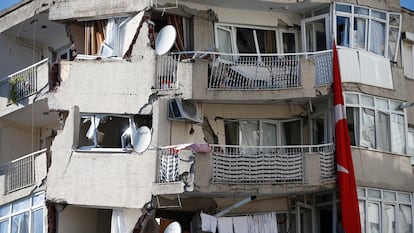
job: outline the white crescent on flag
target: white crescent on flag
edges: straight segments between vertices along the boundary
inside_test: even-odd
[[[349,173],[348,169],[347,169],[339,164],[337,164],[337,171],[339,172],[343,172],[347,174],[349,174]]]

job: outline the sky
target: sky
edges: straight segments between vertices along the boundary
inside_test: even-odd
[[[20,1],[21,0],[0,0],[0,11],[6,8],[11,6]],[[400,0],[401,4],[401,6],[403,6],[409,9],[414,10],[414,0]]]

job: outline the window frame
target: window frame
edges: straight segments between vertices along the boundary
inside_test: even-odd
[[[95,113],[79,112],[79,107],[74,105],[73,110],[74,129],[72,150],[79,152],[84,152],[121,153],[130,153],[134,151],[134,148],[131,140],[131,146],[128,146],[128,144],[123,144],[127,146],[122,148],[122,140],[125,135],[127,139],[132,140],[131,136],[125,132],[132,126],[136,128],[136,130],[138,126],[146,126],[152,129],[152,124],[151,119],[146,119],[145,116],[149,116],[151,115],[129,114],[103,113]],[[129,127],[124,130],[120,135],[121,139],[119,147],[96,147],[95,141],[92,143],[95,145],[80,145],[81,127],[81,121],[82,117],[87,116],[93,116],[91,115],[100,116],[113,117],[124,118],[129,120]]]
[[[237,122],[239,123],[238,132],[238,146],[244,146],[241,143],[242,133],[240,129],[240,125],[242,121],[256,121],[257,127],[258,125],[259,137],[259,143],[258,147],[263,147],[263,123],[268,123],[276,125],[276,142],[274,146],[285,146],[287,145],[282,145],[281,132],[281,128],[283,124],[283,123],[290,122],[295,122],[297,121],[300,125],[300,145],[304,144],[303,143],[303,120],[300,118],[295,118],[291,119],[282,120],[268,119],[225,119],[224,121],[226,125],[226,122]],[[225,135],[227,135],[226,132]],[[226,140],[227,142],[227,137]]]
[[[362,227],[366,228],[361,230],[364,232],[369,232],[367,228],[369,227],[368,222],[369,217],[368,204],[371,203],[379,204],[379,208],[380,226],[380,232],[382,232],[382,229],[386,227],[384,225],[385,223],[384,218],[386,217],[385,212],[386,211],[385,207],[388,205],[394,206],[394,213],[395,229],[394,227],[395,232],[400,232],[399,227],[400,209],[401,205],[408,206],[411,208],[411,220],[413,223],[414,217],[414,211],[413,194],[408,192],[402,192],[390,190],[362,187],[357,187],[358,192],[358,200],[364,207],[364,211],[362,214],[360,209],[360,215],[365,217],[361,223]],[[379,197],[370,197],[368,194],[369,191],[374,191],[379,193]],[[394,194],[394,200],[388,199],[385,197],[385,193],[390,193]],[[410,200],[408,201],[403,200],[399,197],[402,195],[408,195]]]
[[[42,211],[42,232],[45,232],[46,227],[43,222],[43,220],[45,217],[45,195],[45,192],[36,193],[29,196],[24,197],[13,202],[2,205],[1,208],[8,207],[8,212],[4,214],[4,215],[0,217],[0,223],[7,222],[7,232],[10,233],[12,232],[12,221],[13,217],[15,217],[25,213],[28,213],[27,225],[29,229],[28,228],[28,232],[34,232],[34,213],[40,210]],[[13,206],[21,202],[27,200],[29,201],[28,205],[23,208],[16,211],[13,210]],[[34,203],[34,199],[37,197],[43,197],[41,203]]]
[[[392,109],[392,106],[396,106],[403,103],[402,101],[388,99],[381,97],[372,96],[354,92],[344,92],[345,100],[345,111],[347,112],[349,107],[357,110],[359,119],[355,123],[358,125],[353,129],[360,131],[356,133],[357,138],[355,146],[364,147],[380,151],[393,153],[403,155],[407,155],[407,148],[408,150],[407,141],[407,117],[405,109],[396,110]],[[363,128],[363,113],[365,109],[370,111],[374,111],[374,146],[362,145],[363,136],[362,138]],[[393,144],[391,136],[393,131],[397,126],[392,122],[393,115],[398,115],[403,117],[404,121],[404,133],[403,137],[406,139],[403,142],[404,150],[402,153],[397,151],[398,145]],[[390,150],[380,149],[378,145],[378,138],[380,134],[379,130],[380,126],[379,121],[379,113],[384,113],[388,115],[389,137],[389,144]],[[371,106],[368,104],[362,103],[362,97],[369,97],[366,99],[372,98],[373,102]],[[350,103],[351,96],[357,96],[356,103]],[[378,103],[381,101],[387,101],[387,107],[383,107]]]
[[[298,52],[298,43],[299,45],[298,38],[298,30],[292,30],[292,31],[276,27],[266,26],[246,25],[227,23],[214,23],[214,30],[215,46],[219,49],[218,40],[219,42],[218,34],[217,30],[222,30],[230,32],[231,49],[231,53],[236,54],[240,54],[239,49],[237,45],[237,28],[251,29],[253,32],[255,51],[257,51],[253,54],[267,54],[260,52],[260,48],[258,42],[256,30],[261,30],[274,31],[275,40],[276,48],[276,53],[284,53],[283,42],[283,33],[290,33],[294,34],[295,52]]]
[[[398,51],[401,35],[401,30],[402,14],[394,12],[389,12],[377,9],[350,4],[344,3],[339,3],[335,2],[333,9],[333,25],[335,25],[333,28],[335,39],[337,39],[337,17],[348,17],[350,24],[349,28],[350,28],[348,37],[349,45],[344,47],[362,49],[354,44],[354,32],[355,18],[361,18],[369,20],[365,30],[368,35],[365,35],[366,41],[365,40],[364,50],[369,51],[374,53],[385,57],[393,61],[397,60]],[[372,42],[373,38],[375,38],[371,31],[373,22],[378,22],[384,25],[385,34],[384,35],[384,49],[383,47],[384,54],[382,54],[372,51]],[[392,29],[398,29],[397,37],[395,43],[395,48],[390,48],[390,33]],[[390,23],[391,15],[399,17],[398,26],[392,25]],[[355,13],[355,8],[368,9],[368,15],[360,14]],[[349,12],[337,10],[337,6],[346,6],[351,8]],[[378,17],[374,14],[378,12],[379,14],[383,14],[386,16],[384,18]],[[390,54],[393,50],[394,54]]]

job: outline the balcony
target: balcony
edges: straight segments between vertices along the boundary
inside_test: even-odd
[[[249,146],[211,145],[211,151],[208,162],[205,155],[195,156],[189,156],[184,153],[173,150],[163,150],[159,151],[159,171],[157,184],[165,186],[169,184],[170,191],[173,190],[179,193],[180,188],[189,186],[202,187],[204,184],[196,183],[202,179],[208,179],[209,191],[214,190],[214,186],[227,185],[283,185],[299,185],[304,187],[308,186],[321,185],[326,181],[333,181],[336,177],[336,168],[334,152],[334,144],[324,144],[320,145],[280,146],[263,146],[259,147]],[[209,161],[210,167],[205,168]],[[176,184],[176,189],[171,189]],[[195,178],[190,176],[195,174]]]
[[[0,80],[0,96],[6,98],[1,98],[0,102],[0,106],[8,106],[10,105],[24,102],[25,105],[29,103],[34,99],[29,100],[27,99],[47,87],[46,90],[48,91],[49,78],[48,71],[49,71],[48,64],[48,58],[41,61],[23,69],[12,74]]]
[[[285,91],[286,93],[291,92],[290,97],[314,97],[314,90],[316,86],[325,85],[332,83],[332,51],[326,51],[310,53],[274,54],[229,54],[199,51],[197,52],[189,52],[173,53],[166,55],[157,57],[157,73],[153,89],[157,91],[172,91],[179,90],[179,92],[184,94],[184,98],[205,99],[217,99],[217,95],[221,95],[235,99],[251,97],[254,99],[261,98],[255,93],[250,91],[263,91],[263,95],[264,99],[274,96],[275,92]],[[302,89],[302,96],[298,94],[297,89]],[[249,96],[252,92],[254,96]]]
[[[7,195],[16,192],[25,188],[30,187],[41,181],[46,174],[46,153],[47,149],[42,149],[9,162],[0,165],[0,174],[1,180],[3,184],[4,190],[4,194]]]

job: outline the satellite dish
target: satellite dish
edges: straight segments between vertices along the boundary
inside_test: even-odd
[[[179,223],[175,221],[171,223],[165,228],[164,233],[181,233],[181,227]]]
[[[176,32],[175,28],[171,25],[167,25],[161,29],[156,39],[155,44],[155,51],[157,55],[163,55],[169,51],[171,49],[175,42],[176,36]]]
[[[141,153],[145,152],[148,148],[151,142],[152,137],[150,128],[146,126],[142,126],[137,129],[138,130],[133,130],[132,135],[132,142],[134,149],[137,153]]]

